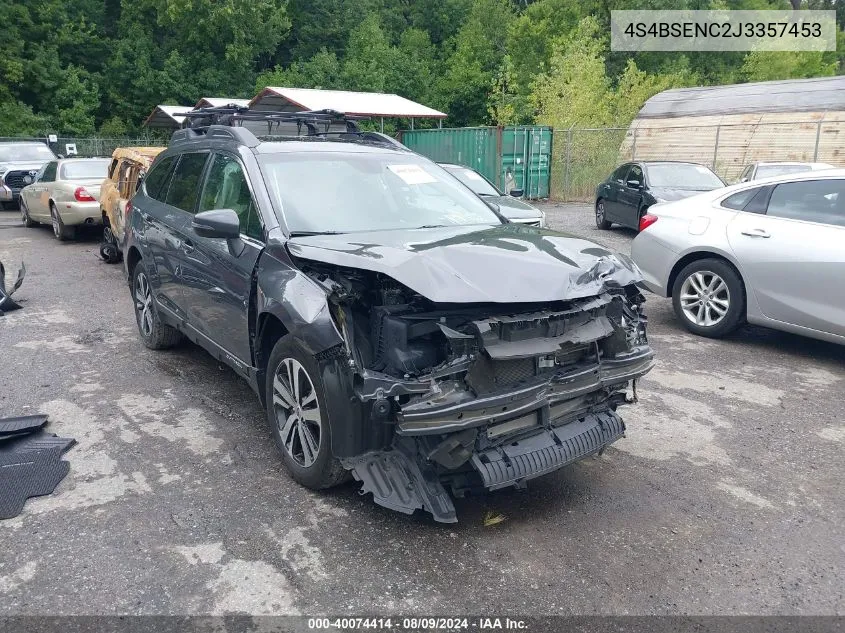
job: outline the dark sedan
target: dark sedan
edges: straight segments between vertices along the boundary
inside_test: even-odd
[[[693,163],[662,161],[626,163],[617,168],[596,190],[595,214],[597,227],[601,229],[608,229],[615,223],[638,230],[640,219],[651,205],[660,202],[674,201],[704,192],[724,187],[725,183],[715,173],[705,166]]]
[[[513,223],[535,226],[542,228],[546,227],[545,215],[542,211],[518,198],[524,193],[519,189],[512,189],[508,195],[500,191],[488,180],[478,172],[470,168],[456,164],[440,163],[440,166],[453,175],[475,193],[486,200],[494,202],[503,216]]]

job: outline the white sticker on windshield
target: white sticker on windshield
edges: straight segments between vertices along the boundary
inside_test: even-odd
[[[387,167],[407,184],[412,185],[416,185],[436,182],[436,178],[427,172],[418,165],[410,164],[403,164],[401,165],[388,165]]]
[[[474,180],[480,181],[483,180],[482,176],[473,171],[468,170],[464,172],[467,178]]]
[[[698,171],[703,174],[709,174],[710,170],[708,168],[701,166],[696,165],[695,167],[697,171]]]

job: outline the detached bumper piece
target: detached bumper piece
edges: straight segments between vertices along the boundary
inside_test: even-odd
[[[623,436],[625,430],[624,421],[614,412],[608,411],[597,414],[592,414],[580,420],[533,435],[525,439],[487,450],[473,455],[472,464],[481,476],[486,488],[493,490],[521,483],[553,471],[602,450],[608,445]]]
[[[15,282],[10,290],[7,290],[5,283],[5,270],[1,261],[0,264],[0,317],[5,312],[21,308],[21,306],[10,297],[21,285],[24,279],[26,272],[25,264],[21,263],[21,267],[18,272]]]
[[[50,494],[69,471],[69,462],[61,460],[62,454],[76,443],[75,439],[58,437],[42,430],[47,422],[47,415],[37,415],[0,419],[0,520],[12,518],[20,514],[28,498]]]
[[[480,477],[484,488],[494,490],[510,486],[516,486],[601,451],[624,434],[625,427],[621,418],[613,410],[592,414],[563,426],[544,430],[531,436],[496,447],[474,453],[470,461],[472,467]],[[374,452],[342,460],[345,467],[352,470],[353,476],[362,483],[361,494],[372,493],[375,502],[390,509],[409,514],[418,509],[427,510],[437,522],[452,523],[457,521],[455,508],[433,465],[417,454],[413,440],[401,437],[391,450]]]

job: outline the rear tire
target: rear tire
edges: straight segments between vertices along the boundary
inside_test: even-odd
[[[132,284],[130,288],[139,332],[142,341],[146,347],[157,350],[166,349],[174,346],[181,340],[182,336],[178,330],[162,322],[158,313],[147,273],[141,260],[135,266],[132,272]]]
[[[681,270],[674,283],[672,293],[673,307],[676,315],[687,329],[694,334],[712,338],[720,338],[732,332],[746,320],[746,301],[744,284],[735,269],[724,260],[712,258],[693,261]]]
[[[76,229],[72,226],[68,227],[63,223],[59,214],[54,204],[50,202],[50,211],[54,235],[58,241],[67,241],[72,239],[75,237]]]
[[[595,207],[595,219],[597,228],[601,230],[607,230],[611,228],[612,223],[606,220],[606,214],[605,203],[603,199],[599,198],[596,202]]]
[[[348,473],[331,453],[331,432],[327,407],[328,400],[316,360],[287,335],[277,341],[268,360],[265,389],[267,407],[267,419],[284,464],[293,479],[305,487],[315,490],[325,489],[340,484],[348,478]]]

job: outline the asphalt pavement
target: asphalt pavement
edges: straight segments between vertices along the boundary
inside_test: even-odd
[[[53,495],[28,501],[20,517],[0,522],[0,614],[446,614],[845,614],[845,496],[843,484],[845,348],[750,326],[721,342],[693,337],[675,321],[668,299],[648,296],[649,332],[659,363],[639,386],[640,404],[620,409],[629,433],[601,455],[532,482],[527,489],[456,500],[459,524],[443,526],[421,513],[410,517],[378,507],[351,483],[321,494],[302,489],[285,475],[256,396],[239,377],[187,342],[173,351],[153,352],[140,344],[122,267],[100,262],[96,235],[71,243],[57,243],[48,227],[25,229],[14,212],[0,213],[0,257],[11,276],[23,259],[29,272],[17,296],[24,309],[0,317],[0,416],[44,412],[50,415],[48,430],[79,441],[67,454],[71,471]],[[588,205],[544,205],[551,226],[629,253],[632,231],[597,231]],[[502,515],[503,521],[486,527],[484,518]]]

